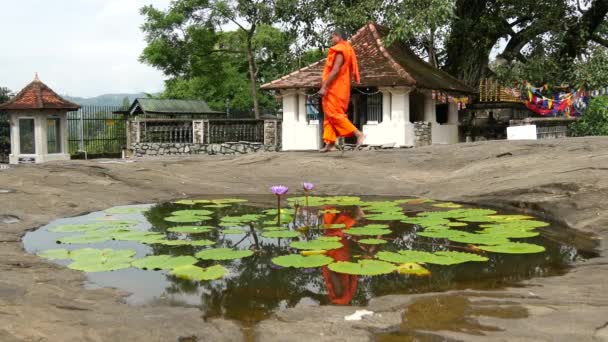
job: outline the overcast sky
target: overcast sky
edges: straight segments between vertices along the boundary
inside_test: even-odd
[[[163,89],[163,77],[161,72],[137,61],[145,45],[140,27],[143,22],[138,9],[149,3],[161,8],[166,8],[171,0],[3,0],[0,13],[0,85],[18,91],[33,79],[35,71],[39,73],[41,79],[59,93],[73,96],[90,97],[108,93],[158,92]]]

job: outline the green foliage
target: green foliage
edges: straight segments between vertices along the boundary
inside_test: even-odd
[[[42,251],[37,254],[38,256],[49,260],[61,260],[70,259],[70,252],[66,249],[52,249],[50,250]]]
[[[123,269],[131,267],[132,257],[137,253],[133,250],[91,249],[83,249],[69,253],[74,262],[68,265],[69,268],[86,272],[102,272]]]
[[[230,260],[239,259],[252,256],[253,252],[249,250],[235,250],[228,248],[217,248],[211,249],[204,250],[196,254],[195,256],[200,259],[205,260]]]
[[[388,243],[386,240],[380,239],[376,239],[371,238],[367,239],[362,239],[357,242],[359,243],[369,245],[380,245]]]
[[[478,248],[482,250],[495,253],[514,254],[526,254],[541,253],[545,251],[545,247],[534,244],[522,243],[513,242],[492,246],[479,246]]]
[[[480,256],[475,254],[450,251],[430,253],[430,252],[407,250],[403,250],[398,253],[388,252],[384,252],[384,251],[377,253],[376,257],[381,260],[400,264],[407,263],[426,263],[442,265],[452,265],[470,262],[483,262],[488,261],[488,258]]]
[[[189,280],[202,281],[219,279],[223,277],[228,271],[223,266],[219,265],[212,266],[207,268],[202,268],[197,266],[191,265],[187,265],[185,266],[181,266],[173,269],[170,274],[176,277]]]
[[[570,134],[573,136],[604,136],[608,135],[608,96],[600,96],[591,100],[588,108],[583,117],[569,126]]]

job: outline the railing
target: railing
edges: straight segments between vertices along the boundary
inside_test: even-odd
[[[367,122],[373,121],[374,122],[381,123],[383,119],[383,96],[381,93],[370,95],[366,95],[366,107],[367,111],[366,114]]]
[[[487,79],[481,79],[479,87],[479,102],[483,103],[494,102],[503,102],[522,103],[524,102],[520,97],[517,90],[510,88],[505,87],[500,84],[497,80]]]
[[[193,143],[193,132],[192,121],[176,121],[168,120],[166,121],[148,121],[142,122],[141,129],[140,142],[147,143]]]
[[[80,152],[86,152],[88,156],[113,156],[120,155],[122,149],[126,147],[126,124],[127,120],[123,114],[115,114],[112,112],[124,109],[119,106],[83,106],[80,110],[68,113],[67,117],[68,121],[68,134],[69,150],[70,154],[77,154]]]
[[[219,119],[217,120],[207,120],[205,123],[204,142],[208,144],[219,144],[227,142],[235,142],[242,141],[264,143],[264,120],[246,119],[236,119],[232,120],[228,119]]]

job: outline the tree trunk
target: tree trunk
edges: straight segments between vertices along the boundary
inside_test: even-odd
[[[249,71],[250,81],[251,94],[253,102],[255,119],[260,119],[260,113],[258,93],[256,75],[257,77],[257,70],[255,62],[255,58],[252,45],[252,41],[255,30],[255,25],[253,25],[247,36],[247,55]]]
[[[588,10],[581,16],[579,20],[569,27],[564,36],[564,44],[560,52],[560,57],[562,61],[567,61],[575,58],[586,48],[594,33],[603,22],[608,12],[608,0],[594,0]]]
[[[485,0],[457,0],[455,11],[456,17],[451,26],[451,32],[446,44],[447,58],[445,68],[449,73],[463,81],[470,86],[477,87],[480,80],[487,77],[490,73],[489,66],[489,56],[493,47],[501,36],[503,32],[497,32],[498,25],[492,25],[491,21],[497,21],[501,18],[492,18],[491,7],[495,1]]]
[[[429,38],[425,45],[426,45],[426,48],[428,56],[428,60],[431,65],[437,68],[439,67],[439,65],[435,44],[435,29],[431,27],[429,34]]]

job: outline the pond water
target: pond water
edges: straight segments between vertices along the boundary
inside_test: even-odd
[[[391,294],[419,293],[457,289],[492,289],[515,284],[518,280],[562,274],[576,259],[590,257],[572,244],[568,229],[530,217],[429,200],[363,197],[310,197],[308,207],[304,198],[292,198],[285,202],[280,218],[273,197],[243,197],[239,199],[206,199],[114,208],[77,217],[58,220],[24,236],[25,249],[70,267],[88,272],[88,287],[113,287],[132,293],[126,300],[132,304],[161,304],[200,307],[205,317],[221,317],[247,322],[256,322],[266,318],[274,312],[300,303],[310,305],[364,305],[373,297]],[[140,261],[149,256],[163,256],[156,259],[144,259],[149,265]],[[112,249],[96,252],[89,249]]]

